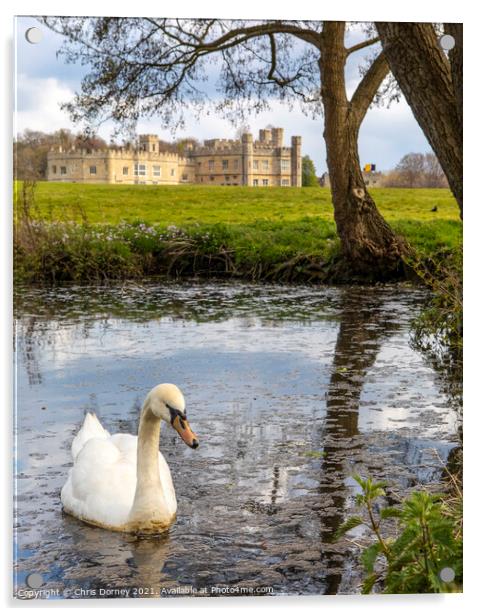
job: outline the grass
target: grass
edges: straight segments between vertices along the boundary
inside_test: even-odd
[[[91,185],[64,183],[40,182],[37,186],[36,196],[39,214],[44,217],[50,216],[63,219],[67,211],[75,219],[80,220],[80,211],[84,212],[89,222],[116,224],[122,220],[129,222],[141,220],[149,224],[184,225],[203,223],[251,224],[258,221],[289,222],[315,218],[321,221],[333,222],[333,212],[329,188],[316,187],[294,188],[273,187],[269,188],[232,187],[191,185],[187,186]],[[458,221],[458,209],[449,189],[394,189],[372,188],[371,192],[381,212],[390,223],[402,220],[421,222]],[[430,211],[436,205],[437,212]]]
[[[34,223],[43,225],[41,236],[38,227],[33,236],[32,227],[16,254],[20,278],[49,279],[49,267],[60,273],[64,267],[66,279],[84,280],[95,261],[95,276],[138,276],[150,273],[191,274],[203,271],[208,275],[224,273],[254,279],[307,280],[321,278],[320,263],[329,263],[339,250],[329,189],[316,187],[298,188],[272,188],[181,186],[122,186],[40,182],[29,197],[28,216]],[[384,189],[374,188],[372,193],[380,210],[395,231],[405,237],[422,257],[456,249],[461,243],[461,226],[456,203],[448,189]],[[16,213],[24,211],[25,197],[19,182],[16,193]]]

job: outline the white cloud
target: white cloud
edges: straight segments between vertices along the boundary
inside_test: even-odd
[[[17,134],[28,128],[41,131],[50,132],[62,128],[74,128],[67,114],[60,109],[60,103],[71,100],[74,94],[72,89],[55,77],[37,78],[23,74],[19,74],[17,80],[17,90],[15,124]]]

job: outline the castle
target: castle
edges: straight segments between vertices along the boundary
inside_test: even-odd
[[[242,134],[241,140],[225,139],[215,139],[205,140],[202,146],[188,141],[185,146],[183,155],[162,151],[158,135],[140,135],[137,148],[113,148],[98,150],[74,149],[65,152],[59,147],[48,152],[47,180],[52,181],[90,183],[167,185],[188,184],[235,186],[301,186],[302,169],[301,164],[301,136],[291,137],[291,147],[283,147],[284,128],[260,129],[258,140],[253,140],[253,135],[249,133]]]

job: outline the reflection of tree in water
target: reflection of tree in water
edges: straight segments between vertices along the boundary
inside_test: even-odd
[[[31,316],[23,320],[21,328],[19,323],[16,324],[17,344],[16,352],[21,354],[23,364],[27,372],[28,380],[30,386],[37,385],[42,383],[42,376],[40,370],[40,366],[38,354],[38,339],[37,332],[39,324],[39,318]]]
[[[399,326],[388,311],[383,309],[383,299],[373,292],[369,298],[363,296],[364,292],[362,288],[358,293],[344,291],[339,326],[326,402],[327,414],[319,439],[323,446],[324,454],[321,469],[320,484],[321,502],[329,502],[329,513],[322,516],[321,539],[325,545],[331,541],[334,533],[344,520],[345,503],[348,493],[346,483],[350,460],[362,445],[360,439],[354,439],[358,434],[358,422],[360,399],[367,375],[374,363],[384,340],[391,335]],[[343,559],[338,548],[325,547],[322,565],[327,572],[325,594],[336,594],[342,578],[341,567]]]

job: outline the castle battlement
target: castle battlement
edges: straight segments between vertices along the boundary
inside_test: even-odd
[[[119,147],[115,146],[101,149],[73,148],[64,151],[62,147],[52,148],[48,154],[48,180],[70,182],[132,184],[171,184],[188,183],[228,185],[269,186],[301,186],[301,137],[291,137],[291,147],[283,145],[284,130],[280,128],[259,130],[259,138],[254,142],[252,133],[244,133],[240,139],[215,138],[206,140],[199,146],[193,141],[187,144],[183,154],[162,150],[163,145],[156,134],[139,135],[136,146]],[[253,165],[253,156],[262,156],[271,161],[269,165]],[[282,156],[284,160],[280,166],[279,160]]]

